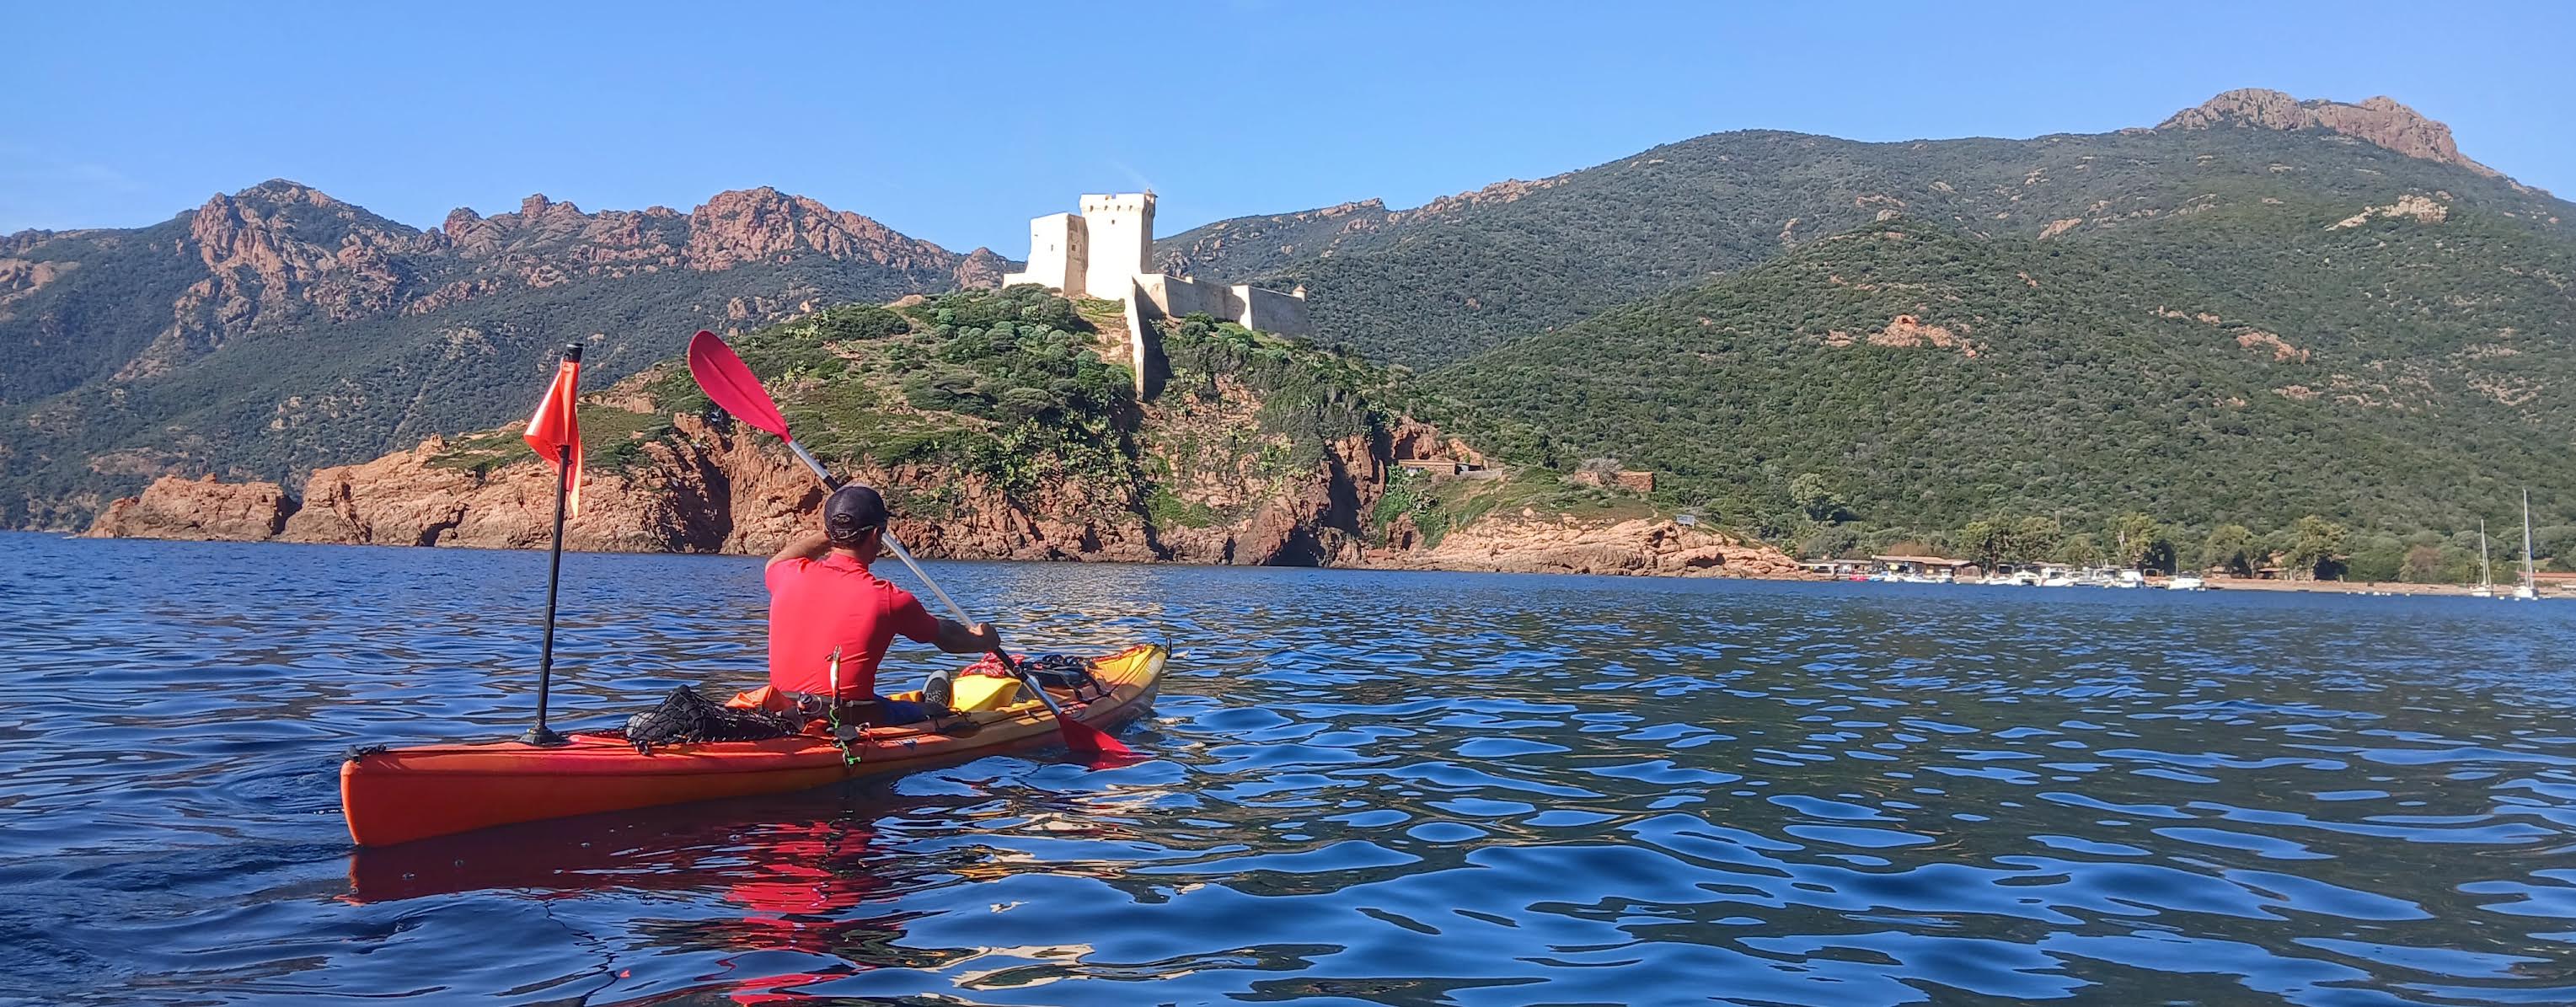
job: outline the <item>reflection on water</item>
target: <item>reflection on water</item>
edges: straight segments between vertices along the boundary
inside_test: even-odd
[[[1144,639],[1181,644],[1155,715],[1124,734],[1157,760],[1105,772],[1013,755],[843,789],[553,822],[353,854],[336,814],[336,759],[351,744],[508,736],[525,725],[544,557],[537,554],[68,541],[9,534],[0,546],[0,848],[0,1002],[272,1002],[408,994],[542,1001],[744,1003],[921,996],[1015,1004],[1321,999],[1350,1003],[2001,1001],[2068,996],[2114,1002],[2513,1003],[2576,1001],[2576,696],[2568,677],[2576,605],[2409,599],[977,564],[945,566],[942,578],[1036,649],[1102,653]],[[763,632],[756,561],[733,558],[570,556],[557,707],[573,723],[617,718],[680,683],[754,680]]]

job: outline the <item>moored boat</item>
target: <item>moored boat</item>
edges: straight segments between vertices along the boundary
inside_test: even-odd
[[[827,734],[805,733],[761,740],[670,744],[642,753],[620,733],[572,733],[564,745],[542,747],[515,741],[362,750],[343,763],[340,780],[344,813],[352,840],[362,846],[381,846],[510,823],[721,798],[802,790],[860,777],[941,765],[999,751],[1042,746],[1060,739],[1054,716],[1034,697],[998,709],[959,713],[938,722],[867,728],[845,749]],[[1069,717],[1103,730],[1133,718],[1150,706],[1170,651],[1165,646],[1143,645],[1092,662],[1096,692],[1048,687]],[[892,698],[918,699],[910,692]]]

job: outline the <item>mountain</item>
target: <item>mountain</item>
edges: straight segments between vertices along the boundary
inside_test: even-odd
[[[2385,207],[2214,208],[2190,219],[2190,230],[2143,260],[2097,243],[1974,235],[1952,223],[1898,218],[1807,243],[1783,258],[1500,347],[1429,375],[1441,387],[1533,431],[1534,455],[1564,467],[1596,455],[1659,471],[1664,490],[1767,537],[1849,547],[1857,536],[1931,542],[1973,520],[2053,515],[2071,530],[2099,528],[2127,510],[2193,529],[2236,521],[2267,530],[2312,513],[2395,531],[2472,529],[2530,484],[2549,524],[2576,488],[2576,398],[2567,395],[2576,259],[2506,222],[2452,216],[2434,199]],[[2437,242],[2446,249],[2503,249],[2529,273],[2479,275],[2474,259],[2422,255]],[[1815,480],[1848,513],[1818,521],[1798,511],[1799,478]],[[2198,230],[2246,213],[2242,243],[2210,243]]]
[[[2348,521],[2355,572],[2389,570],[2421,548],[2458,560],[2456,534],[2528,483],[2542,526],[2576,519],[2576,354],[2576,207],[2503,176],[2460,151],[2448,128],[2386,97],[2353,104],[2232,91],[2146,127],[2101,134],[1869,143],[1766,130],[1708,135],[1545,180],[1504,182],[1407,210],[1371,202],[1211,224],[1156,245],[1167,268],[1284,288],[1303,283],[1320,333],[1392,368],[1372,393],[1528,473],[1512,494],[1552,494],[1556,474],[1603,477],[1607,459],[1654,470],[1651,506],[1821,552],[1952,543],[1999,522],[2056,521],[2069,558],[2127,536],[2105,523],[2138,510],[2184,539],[2243,523],[2256,535]],[[589,214],[541,199],[488,220],[465,213],[420,233],[286,183],[271,183],[149,229],[0,238],[1,520],[62,526],[163,473],[280,480],[517,417],[561,338],[585,337],[606,381],[643,369],[702,320],[743,330],[820,305],[990,282],[997,258],[948,254],[847,214],[765,190],[723,195],[699,210]],[[1032,408],[1066,393],[1055,376],[946,374],[813,406],[857,458],[879,443],[919,447],[918,415]],[[1382,489],[1419,533],[1467,524],[1520,496],[1403,489]],[[1014,479],[1106,449],[1076,438],[960,455]],[[1155,502],[1159,477],[1118,480],[1112,509],[1158,537],[1198,511]],[[917,317],[903,356],[851,366],[922,368],[982,345]],[[1392,518],[1369,525],[1335,503],[1346,542],[1403,536]],[[1053,505],[1035,496],[974,511],[1035,518]],[[1261,467],[1271,448],[1247,448],[1204,463]],[[1181,457],[1116,441],[1128,465]],[[1298,416],[1340,416],[1343,406],[1294,399]],[[2576,531],[2562,528],[2542,548],[2576,557]],[[1263,344],[1264,359],[1316,348]]]
[[[0,421],[0,527],[76,522],[107,499],[170,471],[274,479],[375,455],[428,434],[485,426],[526,407],[526,389],[566,339],[588,344],[587,367],[611,381],[664,356],[687,331],[764,323],[825,304],[992,284],[1010,264],[983,248],[964,256],[899,234],[868,218],[765,188],[723,193],[687,213],[664,208],[590,213],[540,195],[491,218],[460,208],[437,229],[415,230],[291,181],[275,180],[211,200],[164,223],[137,229],[20,233],[0,240]]]
[[[2505,222],[2559,247],[2576,240],[2576,207],[2503,178],[2458,153],[2447,128],[2385,97],[2349,106],[2248,89],[2222,94],[2151,129],[2015,140],[1967,139],[1866,143],[1775,130],[1720,133],[1659,147],[1608,164],[1532,182],[1508,182],[1400,212],[1373,201],[1293,214],[1225,220],[1156,242],[1157,258],[1176,270],[1307,289],[1319,337],[1418,368],[1435,366],[1714,275],[1767,261],[1812,241],[1897,215],[1949,224],[1979,237],[2063,238],[2118,246],[2142,224],[2270,199],[2361,207],[2442,191],[2455,210]]]
[[[1934,545],[1972,520],[2056,515],[2071,532],[2138,510],[2193,533],[2226,522],[2278,529],[2309,513],[2351,522],[2383,559],[2395,540],[2471,529],[2528,483],[2544,525],[2576,519],[2576,346],[2576,206],[2515,182],[2460,152],[2448,128],[2384,96],[2352,105],[2242,89],[2179,112],[2156,126],[2090,135],[1868,143],[1781,132],[1716,133],[1546,180],[1506,183],[1401,212],[1373,202],[1212,224],[1156,246],[1177,269],[1307,286],[1319,336],[1413,368],[1485,417],[1489,443],[1521,459],[1568,467],[1597,456],[1658,470],[1662,497],[1772,538],[1831,552],[1906,542]],[[1797,502],[1822,486],[1840,499],[1821,520]]]

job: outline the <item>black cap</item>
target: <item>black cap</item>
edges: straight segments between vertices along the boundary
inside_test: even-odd
[[[823,515],[825,532],[828,539],[836,544],[856,544],[868,531],[882,528],[889,517],[880,493],[865,485],[849,484],[834,492],[825,502]]]
[[[562,355],[562,359],[573,362],[579,362],[582,357],[583,349],[582,344],[575,342],[566,344]]]

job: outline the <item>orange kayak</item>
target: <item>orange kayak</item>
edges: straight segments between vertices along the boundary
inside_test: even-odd
[[[381,846],[511,823],[677,803],[808,789],[867,775],[897,773],[1005,750],[1043,745],[1059,737],[1053,716],[1033,697],[1011,705],[947,718],[945,734],[920,724],[869,728],[849,746],[856,764],[827,736],[804,734],[763,740],[662,745],[643,755],[620,734],[574,734],[567,745],[540,748],[515,741],[417,746],[364,752],[343,763],[340,782],[344,813],[354,843]],[[1145,644],[1097,661],[1092,673],[1108,693],[1080,702],[1066,690],[1050,689],[1069,715],[1097,728],[1110,728],[1146,710],[1155,694],[1169,650]]]

